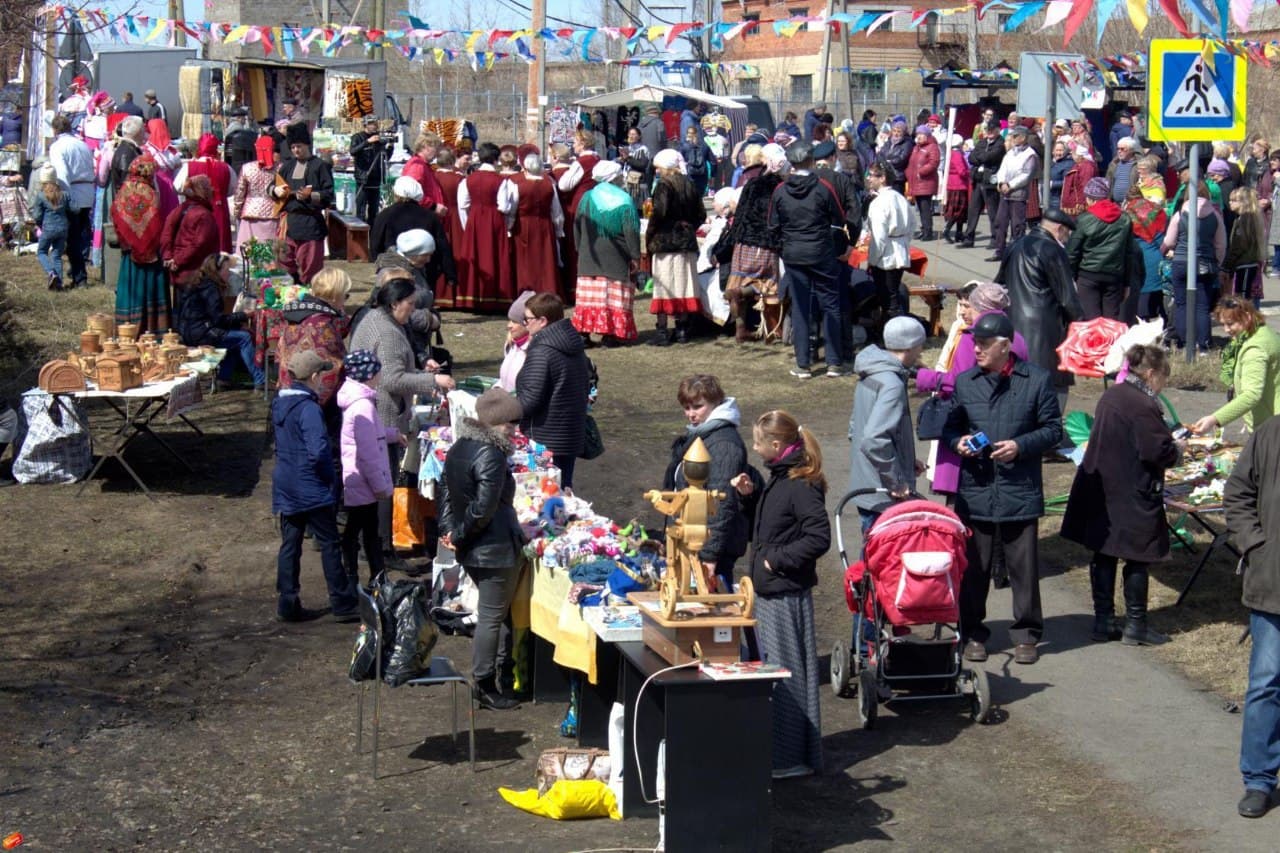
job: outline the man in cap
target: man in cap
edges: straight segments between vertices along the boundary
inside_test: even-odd
[[[144,99],[147,105],[145,108],[145,117],[148,121],[154,119],[159,119],[167,121],[167,111],[163,104],[159,102],[155,89],[147,89],[144,93]]]
[[[644,115],[638,123],[637,128],[640,133],[642,144],[648,149],[650,158],[666,147],[667,140],[665,127],[661,118],[661,107],[656,104],[650,104],[645,108]]]
[[[1086,211],[1079,216],[1066,248],[1082,311],[1082,319],[1091,320],[1100,316],[1110,319],[1122,319],[1126,288],[1142,284],[1130,280],[1132,271],[1131,256],[1136,249],[1132,237],[1132,220],[1115,202],[1108,198],[1109,188],[1106,179],[1094,177],[1085,186]]]
[[[871,344],[859,351],[854,367],[857,378],[848,434],[851,442],[850,490],[885,489],[886,493],[866,494],[853,498],[859,510],[864,535],[890,502],[907,498],[914,489],[917,476],[923,472],[925,466],[915,457],[915,433],[909,407],[909,380],[922,352],[926,336],[924,327],[912,316],[899,316],[891,319],[885,326],[883,334],[884,348]]]
[[[786,266],[784,282],[792,302],[793,342],[796,365],[790,371],[792,376],[802,380],[811,378],[813,354],[809,333],[812,327],[822,322],[828,377],[846,376],[842,356],[843,329],[836,266],[842,256],[848,253],[847,235],[838,253],[832,234],[837,228],[843,233],[845,218],[836,189],[813,173],[813,146],[803,141],[792,143],[786,153],[792,168],[787,180],[774,191],[768,215],[769,228],[780,234],[782,244],[781,257]]]
[[[293,381],[290,387],[281,389],[271,408],[276,460],[272,476],[272,513],[279,516],[281,543],[277,558],[277,620],[287,622],[311,621],[326,611],[304,608],[300,599],[300,566],[304,533],[310,528],[320,551],[334,621],[347,623],[359,620],[354,582],[344,569],[336,516],[337,478],[331,446],[317,392],[323,373],[334,366],[311,348],[294,352],[286,366]]]
[[[1061,210],[1045,211],[1041,222],[1030,228],[1024,237],[1012,244],[994,279],[1008,288],[1010,303],[1008,314],[1014,327],[1026,341],[1030,362],[1051,373],[1059,398],[1059,410],[1064,409],[1069,388],[1073,381],[1072,373],[1057,370],[1058,360],[1056,350],[1064,338],[1069,323],[1080,318],[1082,311],[1071,272],[1070,262],[1064,246],[1075,227],[1075,221]]]
[[[285,201],[286,229],[286,252],[280,263],[299,283],[309,284],[313,275],[324,266],[324,242],[327,235],[327,227],[324,213],[334,200],[334,185],[332,171],[329,165],[314,155],[311,149],[311,135],[304,122],[288,125],[286,133],[291,155],[280,164],[278,172],[288,186],[273,189],[276,197]]]
[[[231,110],[231,120],[227,126],[224,138],[224,159],[238,175],[244,165],[257,159],[255,148],[258,137],[257,131],[250,118],[248,108],[241,106]]]
[[[963,237],[956,245],[962,248],[973,248],[975,244],[976,230],[984,208],[987,213],[991,237],[988,248],[994,248],[996,220],[1000,199],[997,181],[997,174],[1006,152],[1004,140],[1001,136],[999,125],[994,119],[981,126],[980,136],[969,155],[970,175],[972,186],[967,221]]]
[[[1113,152],[1118,152],[1119,141],[1134,134],[1134,124],[1133,115],[1126,106],[1118,110],[1116,114],[1116,122],[1112,127],[1109,134],[1110,145]]]
[[[1008,241],[1017,241],[1026,231],[1027,207],[1031,185],[1039,170],[1039,159],[1028,143],[1028,130],[1021,125],[1012,125],[1006,139],[1008,147],[996,176],[996,186],[1001,198],[996,217],[994,236],[994,255],[988,261],[1001,261]]]
[[[984,313],[972,329],[976,366],[955,377],[954,405],[941,439],[962,458],[956,512],[972,533],[967,544],[968,567],[960,584],[960,627],[966,661],[985,662],[990,629],[985,625],[986,603],[994,567],[1005,570],[1013,598],[1013,621],[1009,628],[1016,664],[1035,664],[1044,628],[1039,586],[1038,518],[1044,514],[1041,455],[1058,444],[1062,436],[1061,415],[1048,372],[1019,358],[1011,351],[1015,325],[1002,313]]]
[[[352,135],[349,149],[354,161],[354,175],[357,187],[356,216],[367,223],[372,223],[379,212],[382,185],[390,140],[380,135],[377,116],[369,115],[363,119],[363,130]]]

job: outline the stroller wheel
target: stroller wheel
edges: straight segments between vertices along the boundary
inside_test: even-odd
[[[972,691],[970,695],[971,708],[970,713],[972,719],[977,723],[982,724],[988,721],[992,707],[988,677],[986,671],[980,668],[974,668],[967,671],[972,684]]]
[[[859,676],[859,721],[862,728],[868,730],[874,727],[878,711],[878,688],[876,674],[876,669],[874,667],[861,670]]]
[[[851,675],[851,656],[848,644],[843,640],[839,640],[833,647],[830,659],[830,665],[831,687],[834,694],[838,697],[844,697],[849,695],[849,682]]]

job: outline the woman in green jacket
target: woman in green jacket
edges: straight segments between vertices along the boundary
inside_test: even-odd
[[[1207,433],[1243,417],[1246,428],[1251,431],[1280,410],[1280,337],[1267,327],[1264,318],[1250,300],[1236,295],[1222,298],[1216,313],[1226,332],[1233,337],[1235,360],[1231,373],[1232,393],[1226,405],[1195,423],[1191,429],[1198,434]]]

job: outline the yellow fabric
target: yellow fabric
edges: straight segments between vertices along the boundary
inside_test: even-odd
[[[532,592],[532,570],[528,559],[523,559],[510,610],[510,615],[513,630],[529,629],[530,625],[530,600]]]
[[[567,602],[572,583],[566,570],[546,568],[540,559],[532,562],[532,591],[529,614],[531,630],[555,647],[554,660],[557,664],[586,673],[590,684],[597,684],[596,656],[595,652],[596,634],[582,618],[578,607]]]
[[[255,121],[261,122],[270,117],[270,112],[266,89],[266,81],[264,69],[257,67],[251,67],[247,69],[249,104],[252,117]]]
[[[501,787],[497,791],[508,804],[530,813],[558,820],[567,820],[600,817],[608,817],[614,820],[621,820],[622,815],[617,805],[615,794],[609,787],[599,780],[561,780],[555,782],[543,797],[539,797],[536,789],[532,788],[521,792]]]

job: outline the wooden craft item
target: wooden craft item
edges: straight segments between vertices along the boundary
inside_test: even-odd
[[[177,375],[183,365],[188,359],[188,349],[180,344],[167,344],[161,347],[158,352],[158,360],[164,367],[164,378],[168,379]]]
[[[118,325],[117,334],[122,342],[132,342],[136,340],[139,332],[139,325],[135,323],[126,323]]]
[[[165,373],[165,367],[162,363],[156,362],[152,362],[143,370],[143,378],[144,382],[156,382],[161,381],[166,378]]]
[[[48,393],[54,394],[82,392],[86,390],[85,374],[69,361],[58,359],[46,363],[42,368],[38,377],[38,386]]]
[[[628,595],[628,600],[639,608],[642,619],[642,639],[646,646],[672,665],[702,660],[714,662],[736,662],[740,660],[741,628],[754,626],[756,620],[733,615],[684,616],[687,610],[677,610],[674,620],[665,618],[661,611],[660,593],[648,592],[635,592]]]
[[[86,331],[97,332],[99,336],[100,343],[116,336],[116,326],[113,316],[103,313],[88,314]]]
[[[140,357],[136,354],[117,354],[105,355],[97,360],[98,385],[102,390],[122,392],[143,385],[142,367]]]
[[[170,331],[163,334],[162,343],[166,346],[181,346],[182,343],[180,334],[174,331]]]
[[[80,350],[82,354],[93,354],[101,352],[100,334],[95,331],[86,331],[80,333]]]

